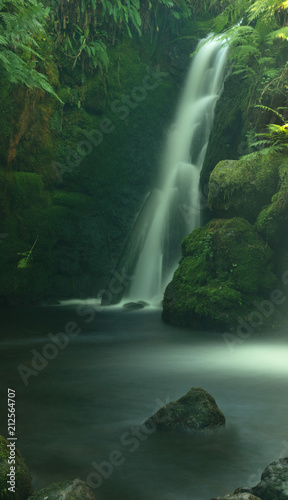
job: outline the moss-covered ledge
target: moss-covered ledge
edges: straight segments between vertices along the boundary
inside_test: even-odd
[[[264,205],[269,204],[273,195],[277,192],[280,178],[280,167],[283,168],[283,163],[288,166],[287,158],[277,154],[262,154],[258,152],[243,157],[239,160],[224,160],[219,162],[211,173],[209,181],[209,196],[208,201],[210,210],[212,210],[214,217],[230,217],[239,216],[244,217],[251,222],[255,222]]]
[[[166,289],[163,304],[163,319],[173,324],[203,329],[208,328],[219,329],[232,328],[237,322],[239,317],[244,319],[253,308],[253,301],[266,299],[275,286],[277,279],[273,271],[273,253],[270,247],[255,230],[249,222],[242,218],[216,219],[211,221],[204,227],[196,229],[182,241],[182,250],[183,256],[171,282]]]

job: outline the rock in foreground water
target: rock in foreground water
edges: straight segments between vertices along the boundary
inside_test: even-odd
[[[30,494],[32,494],[33,490],[31,482],[31,475],[18,449],[13,450],[13,446],[8,447],[7,445],[12,445],[0,434],[0,500],[27,500]],[[13,476],[9,476],[11,484],[7,484],[7,473],[11,474],[11,466],[15,468],[15,492],[8,489],[13,487]],[[15,460],[15,464],[13,464],[13,460]],[[8,462],[10,459],[10,465]]]
[[[263,500],[288,500],[288,457],[276,460],[266,467],[261,476],[261,480],[259,484],[252,489],[254,494],[259,496]]]
[[[239,493],[237,494],[230,494],[223,497],[216,497],[210,500],[263,500],[258,497],[254,496],[253,494],[247,493]]]
[[[76,479],[65,482],[55,483],[34,493],[28,500],[96,500],[96,499],[92,491],[87,484],[79,479]]]
[[[199,431],[210,430],[221,427],[225,425],[225,417],[218,407],[214,398],[205,390],[201,388],[191,388],[188,393],[176,401],[169,403],[161,408],[151,417],[146,421],[146,425],[154,425],[158,429],[165,429],[170,430],[174,429],[186,431],[190,430],[195,431]]]

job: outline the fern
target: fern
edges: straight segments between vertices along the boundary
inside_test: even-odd
[[[265,111],[272,112],[279,118],[281,119],[284,124],[285,122],[285,120],[282,114],[281,115],[278,111],[271,108],[270,107],[258,104],[258,105],[253,106],[256,108],[259,108]]]
[[[268,43],[272,44],[275,40],[280,39],[288,41],[288,27],[286,26],[285,26],[268,34],[266,38],[267,42]]]
[[[275,11],[282,9],[286,9],[288,6],[288,1],[270,0],[256,0],[248,9],[248,20],[250,23],[261,16],[267,19],[271,19],[274,15]]]
[[[25,85],[28,87],[36,87],[46,91],[53,95],[60,100],[53,90],[45,76],[36,70],[37,62],[41,57],[36,50],[38,47],[35,37],[44,33],[43,23],[45,22],[45,11],[41,5],[35,0],[0,0],[0,65],[3,75],[11,82]],[[26,62],[28,54],[30,57],[30,62]]]
[[[288,124],[285,124],[281,126],[276,124],[270,124],[266,127],[268,127],[268,132],[260,133],[255,134],[256,137],[264,137],[264,139],[255,142],[250,146],[260,148],[258,147],[264,148],[267,153],[269,152],[288,153]]]

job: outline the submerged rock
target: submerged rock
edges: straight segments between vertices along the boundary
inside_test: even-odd
[[[55,483],[34,493],[28,500],[96,500],[96,499],[92,491],[87,484],[79,479],[69,481],[65,482]]]
[[[258,234],[250,223],[241,217],[230,219],[215,219],[211,221],[204,227],[196,229],[182,241],[182,250],[183,256],[172,280],[166,288],[163,304],[163,319],[173,324],[205,329],[221,329],[233,327],[238,323],[239,317],[242,322],[255,308],[254,301],[264,299],[275,287],[277,280],[272,270],[272,250],[268,245]],[[253,328],[261,327],[263,323],[255,321],[252,317]]]
[[[145,303],[141,301],[137,302],[129,302],[124,304],[123,307],[129,309],[143,309],[145,307],[146,303]]]
[[[15,457],[12,447],[10,452],[7,446],[10,443],[0,434],[0,500],[27,500],[28,498],[33,492],[30,473],[18,449],[15,449]],[[15,484],[16,482],[15,492],[7,490],[10,486],[7,482],[7,474],[10,473],[10,466],[15,466]],[[15,464],[8,464],[9,456],[14,459],[15,458]],[[11,475],[9,479],[12,479]]]
[[[157,429],[163,429],[170,430],[174,429],[186,431],[199,431],[210,430],[221,427],[225,425],[225,417],[218,407],[214,398],[205,390],[201,388],[191,388],[189,392],[175,402],[171,402],[161,408],[151,417],[144,423],[148,426],[156,426]]]
[[[261,480],[259,484],[252,489],[254,494],[259,496],[263,500],[288,500],[288,457],[276,460],[266,467],[261,476]]]

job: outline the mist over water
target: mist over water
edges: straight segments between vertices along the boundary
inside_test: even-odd
[[[123,309],[103,309],[90,324],[77,315],[75,305],[71,307],[24,309],[20,318],[12,311],[2,314],[3,339],[0,345],[2,354],[1,371],[1,398],[5,402],[7,385],[16,388],[18,445],[32,473],[35,489],[56,481],[79,477],[85,480],[94,469],[91,464],[107,462],[112,451],[120,450],[125,462],[112,472],[95,491],[96,499],[109,500],[115,496],[121,500],[164,500],[168,499],[205,500],[231,492],[238,486],[257,483],[264,467],[284,454],[288,455],[287,419],[288,415],[288,345],[285,333],[269,332],[252,336],[230,352],[221,334],[213,332],[194,332],[169,326],[160,321],[160,311],[130,311]],[[153,433],[135,447],[135,429],[161,405],[178,398],[194,386],[203,387],[214,396],[227,421],[226,428],[216,433],[201,435],[174,433]],[[28,387],[24,386],[17,370],[19,362],[31,367],[32,349],[41,352],[48,339],[47,334],[61,332],[68,320],[77,322],[81,331],[38,376],[30,376]],[[1,405],[1,421],[5,423],[5,406]],[[14,345],[9,344],[9,336],[12,331],[15,339]]]
[[[200,174],[208,144],[210,133],[213,125],[215,105],[222,92],[223,88],[228,48],[209,36],[202,47],[203,39],[199,45],[199,49],[194,57],[189,70],[174,122],[168,134],[161,165],[159,188],[154,190],[148,201],[145,211],[145,215],[142,219],[140,231],[137,222],[137,242],[135,242],[133,251],[137,248],[138,255],[133,273],[134,277],[128,293],[125,298],[132,301],[142,300],[154,303],[161,302],[165,288],[171,279],[180,256],[180,243],[182,238],[200,225],[200,213],[199,184]]]

